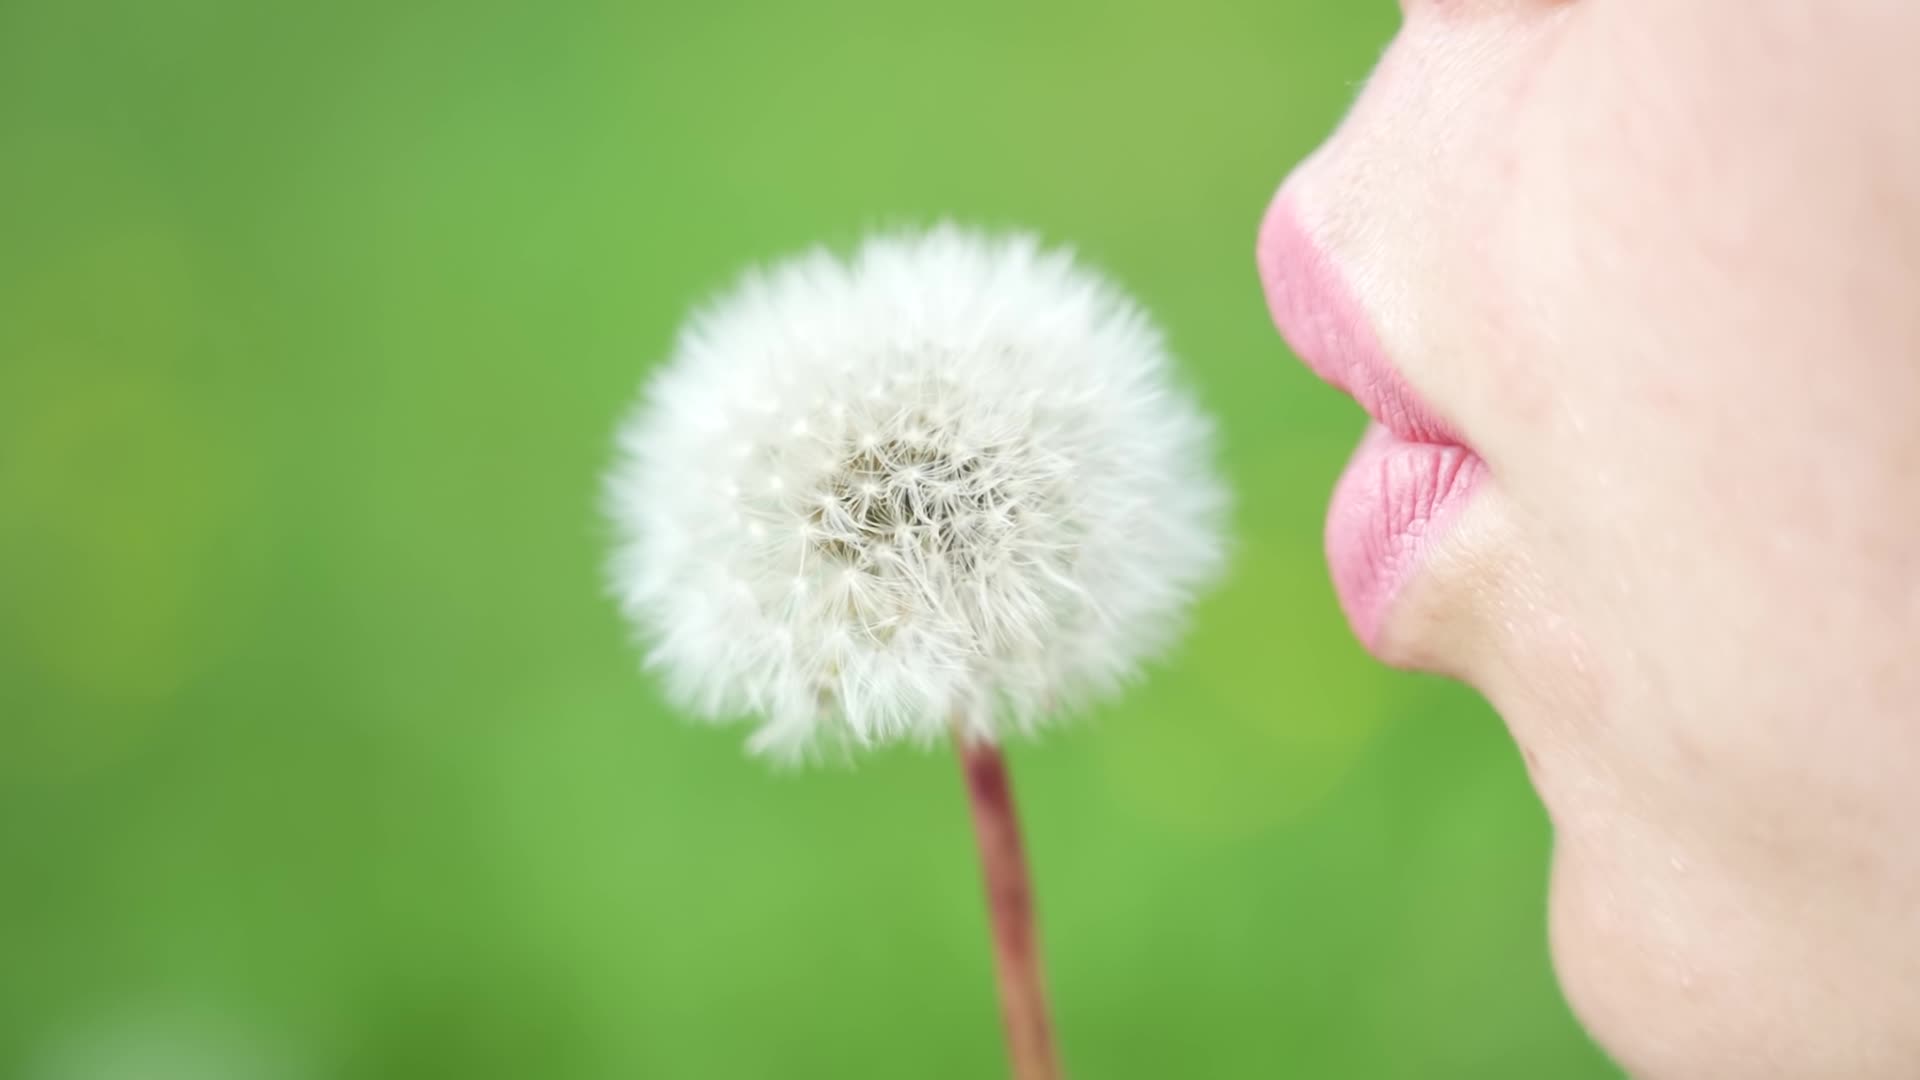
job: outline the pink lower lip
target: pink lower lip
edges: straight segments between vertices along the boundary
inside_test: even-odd
[[[1261,229],[1258,256],[1270,310],[1280,331],[1308,367],[1332,385],[1350,393],[1374,420],[1336,487],[1326,528],[1326,552],[1342,607],[1361,642],[1377,653],[1395,599],[1426,564],[1433,542],[1485,473],[1484,462],[1454,435],[1452,427],[1425,404],[1387,360],[1362,307],[1325,253],[1309,236],[1284,192],[1270,209]]]
[[[1483,461],[1464,446],[1409,441],[1376,423],[1370,426],[1335,487],[1325,531],[1327,558],[1342,608],[1360,641],[1375,651],[1394,601],[1406,584],[1426,565],[1432,540],[1443,533],[1453,514],[1469,499],[1484,471]]]

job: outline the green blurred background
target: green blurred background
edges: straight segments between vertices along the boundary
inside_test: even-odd
[[[1464,689],[1382,670],[1361,654],[1339,619],[1319,550],[1324,501],[1362,417],[1290,360],[1266,321],[1250,258],[1257,216],[1284,172],[1330,129],[1397,21],[1389,1],[712,5],[0,0],[0,1076],[44,1080],[236,1080],[240,1078],[982,1078],[1003,1068],[977,881],[953,763],[899,752],[849,770],[778,776],[743,755],[738,735],[681,724],[661,703],[602,590],[597,488],[614,423],[690,306],[753,260],[934,215],[1034,227],[1104,265],[1160,315],[1225,434],[1227,467],[1240,494],[1237,567],[1179,654],[1124,703],[1016,754],[1065,1052],[1078,1078],[1610,1076],[1556,993],[1543,940],[1548,832],[1496,717]]]

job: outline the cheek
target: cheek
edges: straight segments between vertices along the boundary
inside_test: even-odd
[[[1896,612],[1886,597],[1916,597],[1914,478],[1919,467],[1916,266],[1876,188],[1899,171],[1871,141],[1877,97],[1842,93],[1848,69],[1816,43],[1776,64],[1777,39],[1726,30],[1689,6],[1643,3],[1637,23],[1630,3],[1584,5],[1525,101],[1515,100],[1489,156],[1513,162],[1513,180],[1480,221],[1460,217],[1479,232],[1486,256],[1464,270],[1484,331],[1459,354],[1486,360],[1468,373],[1488,379],[1486,406],[1463,423],[1534,526],[1527,537],[1576,614],[1644,701],[1700,718],[1741,710],[1750,718],[1888,712],[1867,699],[1861,672],[1905,663],[1905,687],[1920,686],[1910,653],[1920,602]]]

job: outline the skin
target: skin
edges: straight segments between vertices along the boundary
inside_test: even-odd
[[[1556,830],[1550,928],[1556,967],[1576,1014],[1627,1071],[1642,1078],[1920,1077],[1920,113],[1920,5],[1901,0],[1408,0],[1404,27],[1344,124],[1286,185],[1306,227],[1340,268],[1405,379],[1488,463],[1485,484],[1390,610],[1377,648],[1390,663],[1456,676],[1482,691],[1509,724]]]

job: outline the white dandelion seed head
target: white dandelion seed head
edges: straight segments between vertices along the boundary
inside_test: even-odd
[[[1176,383],[1161,336],[1139,307],[1094,273],[1023,235],[993,238],[944,225],[927,232],[873,237],[846,262],[820,250],[753,274],[694,318],[619,433],[620,458],[608,481],[609,509],[619,532],[613,583],[675,702],[707,718],[758,717],[752,749],[786,759],[890,741],[939,739],[954,721],[990,741],[1112,692],[1171,640],[1193,595],[1220,571],[1225,493],[1211,463],[1211,424]]]

